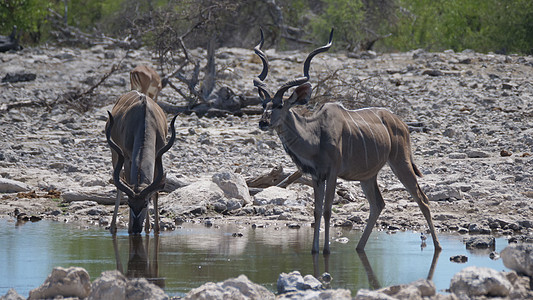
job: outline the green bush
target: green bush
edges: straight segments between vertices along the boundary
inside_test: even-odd
[[[0,33],[5,35],[11,33],[13,26],[17,26],[22,31],[33,33],[39,32],[40,27],[45,21],[45,17],[49,14],[48,10],[51,6],[50,1],[34,0],[2,0],[0,3]]]
[[[393,35],[383,42],[386,49],[403,51],[418,48],[424,48],[431,51],[440,51],[446,49],[461,51],[465,49],[472,49],[482,52],[494,51],[499,52],[515,52],[530,53],[533,48],[533,1],[527,0],[440,0],[436,1],[428,0],[397,0],[398,5],[397,14],[397,22],[390,27]]]
[[[313,39],[318,40],[327,40],[332,27],[335,29],[335,41],[336,47],[338,47],[352,50],[354,48],[358,46],[359,42],[363,39],[364,35],[362,24],[364,13],[362,4],[360,0],[324,0],[325,7],[323,13],[311,20],[311,24]]]

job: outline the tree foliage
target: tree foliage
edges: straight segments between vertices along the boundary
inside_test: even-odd
[[[397,22],[389,26],[394,35],[384,43],[387,48],[401,51],[416,48],[423,48],[436,51],[446,49],[461,51],[465,49],[472,49],[483,52],[493,51],[505,53],[512,52],[533,53],[533,1],[525,0],[398,0]]]
[[[354,50],[373,47],[382,51],[403,51],[416,48],[423,48],[433,51],[448,49],[459,51],[470,48],[479,51],[533,53],[533,1],[529,0],[289,0],[283,1],[265,0],[51,0],[0,0],[0,34],[9,34],[15,25],[24,32],[27,39],[36,41],[47,38],[46,32],[50,29],[46,19],[51,15],[50,9],[63,15],[65,2],[68,7],[68,24],[86,31],[96,31],[120,38],[130,36],[143,41],[147,45],[155,47],[165,44],[194,26],[189,42],[197,46],[205,46],[214,33],[217,37],[218,46],[232,46],[249,47],[252,40],[256,39],[257,30],[260,26],[266,31],[271,43],[283,48],[307,46],[312,47],[324,40],[332,27],[336,29],[335,33],[336,49]]]

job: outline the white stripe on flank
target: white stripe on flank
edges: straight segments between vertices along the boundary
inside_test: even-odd
[[[388,136],[386,136],[388,133],[390,141],[391,139],[391,138],[386,126],[383,122],[382,118],[377,114],[375,110],[372,110],[372,112],[377,118],[379,123],[381,123],[384,128],[384,130],[381,135],[385,138],[384,139]]]
[[[378,146],[375,135],[372,129],[372,127],[364,118],[360,118],[366,125],[370,131],[372,136],[372,140],[374,144],[377,156],[379,157],[379,151]],[[359,112],[358,111],[354,111],[359,115],[360,116]],[[367,164],[368,166],[368,161]]]
[[[398,133],[399,129],[396,118],[393,116],[392,118],[394,122],[394,128],[396,139],[394,142],[396,142],[396,145],[392,145],[392,138],[391,141],[391,147],[395,146],[396,151],[394,156],[395,160],[397,160],[399,152],[399,146],[397,142],[397,141],[399,137]]]
[[[356,127],[359,132],[359,133],[361,136],[361,140],[363,144],[363,147],[365,156],[365,160],[366,168],[370,167],[369,166],[368,159],[368,152],[366,144],[365,137],[362,132],[358,125],[353,118],[350,113],[350,111],[346,111],[347,114],[350,118]]]

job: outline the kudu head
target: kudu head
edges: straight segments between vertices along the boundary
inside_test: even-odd
[[[106,136],[109,146],[117,153],[118,157],[113,176],[114,183],[118,189],[125,193],[128,197],[128,205],[130,208],[130,215],[128,232],[131,234],[141,234],[144,221],[146,217],[149,201],[153,193],[163,189],[166,182],[166,175],[163,171],[162,159],[162,155],[171,148],[175,140],[176,135],[175,130],[175,122],[177,115],[172,119],[170,126],[171,136],[167,144],[158,151],[155,157],[154,166],[157,173],[151,184],[142,188],[137,186],[133,188],[119,177],[124,163],[124,154],[122,150],[111,138],[111,132],[114,122],[112,114],[108,111],[109,119],[108,126],[106,130]]]
[[[260,49],[263,45],[264,41],[263,31],[261,29],[261,41],[254,49],[255,53],[259,56],[263,64],[263,69],[260,75],[254,79],[254,84],[258,89],[259,97],[261,98],[264,111],[258,127],[263,130],[275,129],[281,125],[283,117],[289,110],[292,106],[305,104],[309,101],[312,91],[311,83],[308,83],[310,77],[309,72],[310,64],[313,57],[322,52],[328,51],[332,44],[333,32],[332,28],[330,35],[328,44],[327,44],[312,51],[305,60],[303,72],[304,76],[289,81],[279,88],[272,98],[267,89],[267,86],[264,81],[268,73],[268,60],[265,53]],[[290,97],[284,100],[283,97],[286,91],[293,87],[297,87]]]

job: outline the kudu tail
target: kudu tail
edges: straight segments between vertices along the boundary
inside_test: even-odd
[[[421,172],[413,162],[411,163],[413,168],[413,169],[415,173],[418,177],[423,177],[423,174]]]

